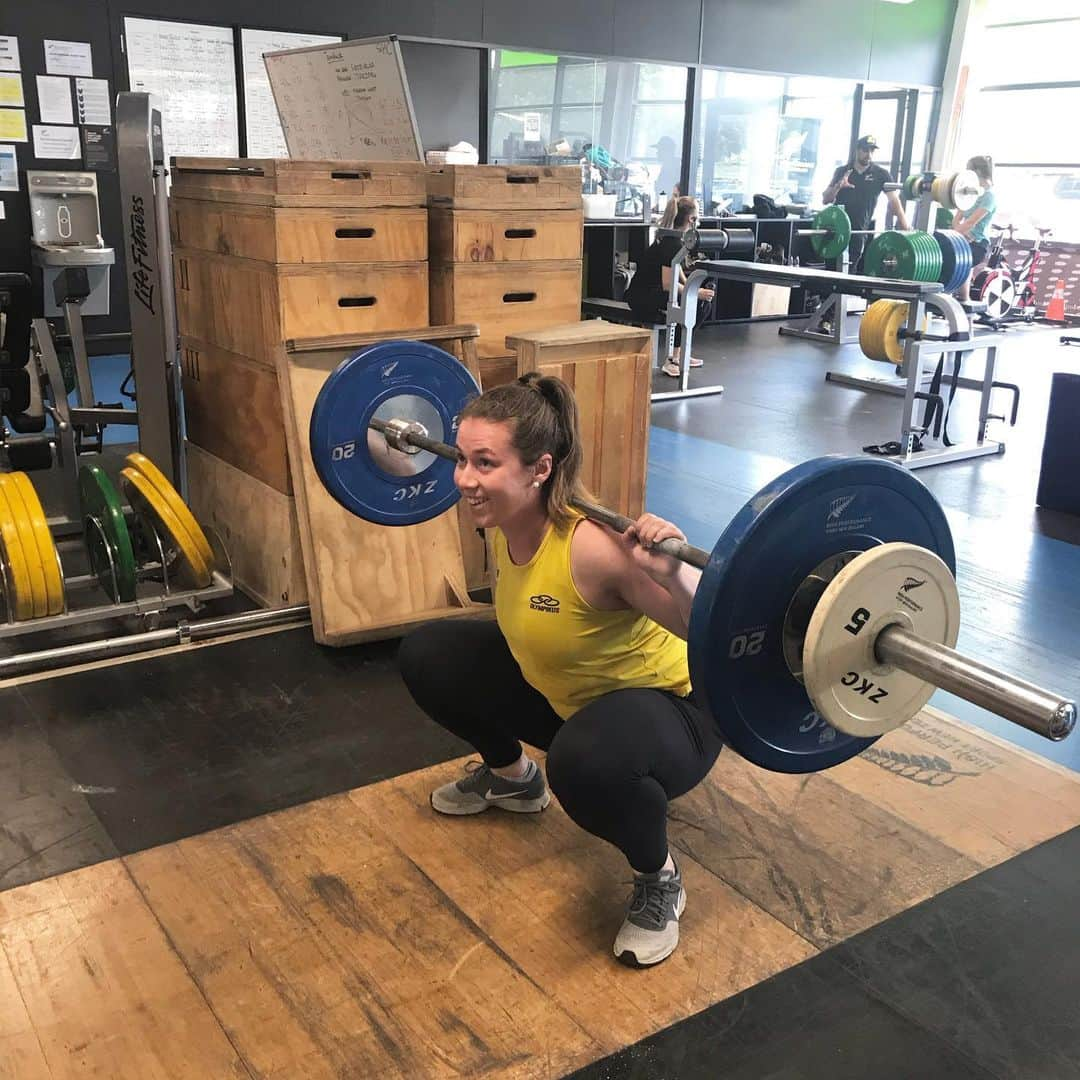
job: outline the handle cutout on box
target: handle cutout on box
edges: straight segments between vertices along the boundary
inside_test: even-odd
[[[504,236],[508,239],[519,239],[534,238],[536,235],[536,229],[532,228],[521,228],[515,229],[511,228],[504,231]]]
[[[370,180],[372,176],[371,170],[362,170],[360,171],[332,171],[330,175],[332,179],[341,180]]]
[[[539,176],[535,175],[522,175],[508,174],[505,181],[509,184],[537,184],[539,181]]]
[[[375,305],[376,301],[376,297],[372,296],[361,296],[359,297],[343,297],[338,300],[338,306],[343,308],[354,307],[369,307]]]
[[[525,303],[534,301],[537,297],[536,292],[511,292],[503,294],[503,303]]]
[[[375,228],[339,228],[335,230],[335,237],[341,239],[364,238],[372,238],[375,234]]]

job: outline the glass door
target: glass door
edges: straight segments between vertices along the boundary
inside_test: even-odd
[[[912,147],[915,131],[917,91],[905,89],[889,90],[868,90],[863,93],[857,126],[857,137],[872,135],[878,143],[878,149],[874,156],[875,162],[886,168],[894,180],[902,183],[910,172],[912,160]],[[892,228],[894,215],[887,208],[883,229]]]

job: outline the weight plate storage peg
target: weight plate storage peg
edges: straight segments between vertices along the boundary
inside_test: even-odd
[[[851,222],[844,208],[834,203],[817,212],[813,220],[812,226],[814,230],[826,230],[826,235],[814,235],[810,236],[812,248],[820,258],[830,261],[841,257],[843,253],[847,249],[851,239]]]
[[[102,468],[96,465],[83,465],[79,471],[80,502],[86,542],[92,571],[113,602],[133,602],[136,597],[136,562],[128,529],[119,495],[112,481]]]
[[[838,764],[863,751],[876,736],[858,737],[838,730],[815,708],[785,659],[784,641],[789,607],[805,580],[833,560],[843,561],[890,541],[918,545],[937,555],[952,572],[955,565],[953,542],[943,511],[927,488],[908,471],[892,462],[823,457],[792,468],[761,490],[742,508],[717,541],[695,594],[690,619],[689,656],[693,687],[727,742],[741,755],[764,768],[791,773],[818,771]]]
[[[369,428],[369,421],[406,417],[429,438],[451,444],[455,442],[460,409],[481,390],[467,368],[453,356],[427,343],[397,341],[377,344],[349,357],[329,376],[320,391],[312,413],[309,435],[313,464],[323,484],[337,501],[360,518],[386,525],[412,525],[432,519],[454,506],[460,496],[454,484],[454,463],[425,450],[406,452],[391,447],[383,434]]]
[[[874,647],[878,634],[888,626],[899,625],[932,642],[953,648],[957,641],[960,616],[959,594],[954,577],[943,561],[927,549],[904,543],[885,543],[844,566],[826,586],[809,619],[802,653],[802,673],[806,690],[818,714],[839,731],[858,737],[880,736],[902,725],[927,703],[937,687],[923,679],[879,661]]]
[[[34,618],[34,602],[29,565],[23,550],[15,518],[15,511],[10,504],[4,490],[0,489],[0,569],[3,573],[6,602],[10,617],[16,621],[26,621]]]
[[[134,467],[128,466],[121,470],[121,482],[126,496],[134,511],[146,527],[151,527],[157,532],[163,543],[167,565],[165,571],[170,577],[174,577],[184,586],[199,589],[209,586],[212,579],[212,564],[206,562],[197,546],[169,504],[145,475]]]

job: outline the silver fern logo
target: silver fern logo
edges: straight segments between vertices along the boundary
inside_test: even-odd
[[[855,495],[849,495],[834,499],[830,505],[827,521],[831,522],[835,522],[839,521],[843,514],[854,501],[856,497]]]
[[[395,360],[383,367],[381,373],[383,378],[389,378],[400,362]]]
[[[920,587],[926,583],[926,579],[918,579],[911,577],[907,577],[900,588],[903,593],[909,593],[914,589]]]

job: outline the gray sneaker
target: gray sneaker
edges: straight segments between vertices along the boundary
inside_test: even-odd
[[[623,963],[633,967],[646,967],[666,959],[676,948],[679,938],[679,919],[685,907],[686,895],[682,885],[681,874],[676,865],[675,871],[661,871],[655,874],[635,875],[627,916],[614,942],[614,954]]]
[[[494,807],[518,813],[533,813],[541,811],[549,804],[551,797],[542,773],[535,762],[530,761],[529,770],[522,778],[507,779],[497,775],[483,762],[471,761],[466,766],[466,776],[459,780],[442,786],[431,793],[431,804],[436,811],[451,815],[470,815],[480,813]]]

